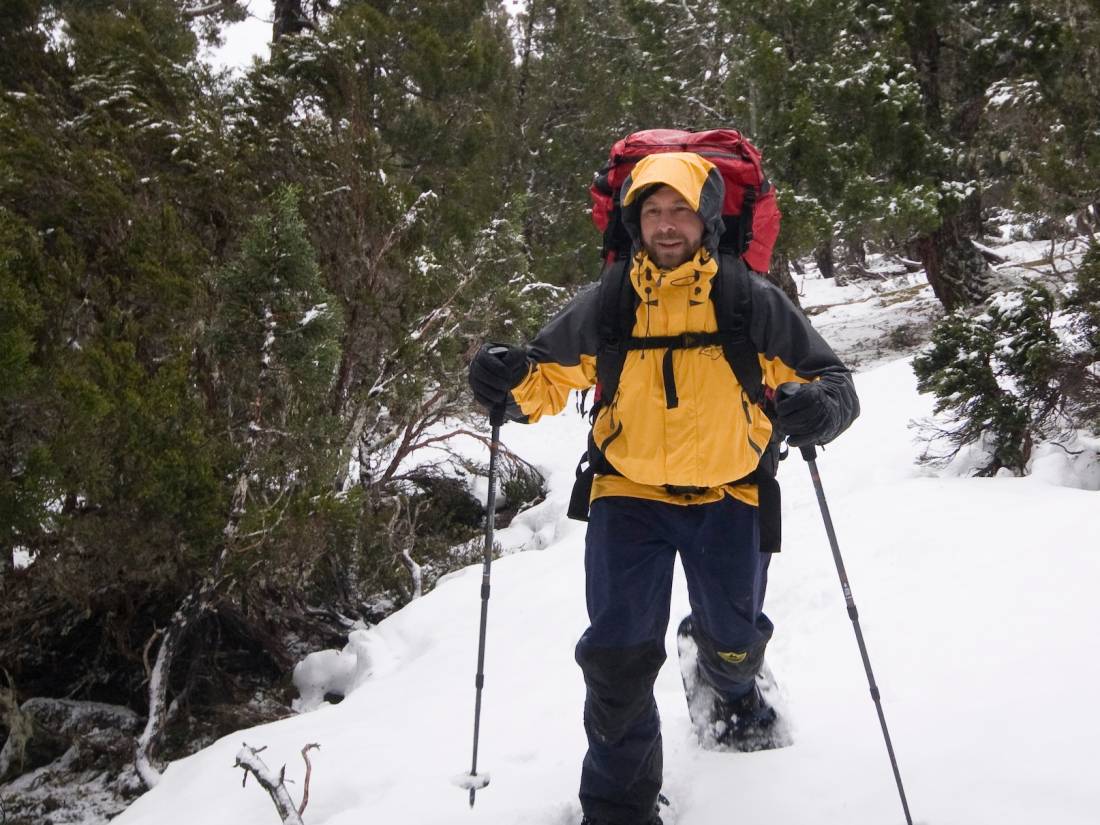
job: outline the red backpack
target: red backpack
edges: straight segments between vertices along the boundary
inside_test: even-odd
[[[593,222],[603,234],[603,256],[606,264],[630,256],[631,240],[621,222],[620,189],[637,162],[648,155],[659,152],[693,152],[702,156],[719,168],[725,183],[725,197],[722,211],[726,228],[718,249],[741,257],[751,270],[762,273],[769,271],[772,250],[778,235],[781,215],[777,207],[774,188],[763,173],[760,152],[735,129],[720,129],[695,132],[665,129],[652,129],[634,133],[615,143],[611,150],[608,162],[599,172],[590,189]]]

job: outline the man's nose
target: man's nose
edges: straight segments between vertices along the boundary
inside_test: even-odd
[[[676,231],[676,226],[671,214],[659,216],[659,219],[657,225],[657,231],[661,233],[672,232]]]

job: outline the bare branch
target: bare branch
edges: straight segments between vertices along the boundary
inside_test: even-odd
[[[163,630],[154,627],[154,631],[147,641],[143,649],[143,661],[146,675],[146,679],[151,678],[152,672],[152,667],[149,661],[149,653],[154,642],[163,634]]]
[[[316,743],[312,743],[307,745],[302,749],[301,753],[306,765],[306,771],[304,779],[303,798],[298,810],[299,815],[303,815],[309,800],[309,791],[311,775],[311,763],[307,753],[313,749],[319,749],[320,745]]]
[[[431,409],[441,403],[446,397],[445,391],[441,389],[421,403],[419,415],[411,419],[405,427],[399,444],[388,466],[376,482],[383,485],[392,479],[402,461],[419,446],[417,439],[423,434],[426,429],[441,419],[440,409]]]
[[[237,755],[234,767],[240,767],[245,772],[242,781],[242,786],[250,772],[270,796],[284,825],[304,825],[299,811],[293,803],[284,781],[285,766],[278,776],[271,771],[259,756],[263,748],[252,748],[245,743]]]
[[[238,6],[240,0],[218,0],[218,2],[213,2],[205,6],[189,9],[181,10],[181,16],[186,20],[192,20],[230,10]]]

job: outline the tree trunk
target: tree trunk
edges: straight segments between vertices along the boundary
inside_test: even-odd
[[[813,253],[814,259],[819,269],[822,278],[833,279],[835,276],[835,268],[832,239],[830,238],[818,246]]]
[[[780,288],[789,297],[796,307],[801,308],[798,293],[798,289],[791,275],[790,268],[790,259],[786,253],[776,250],[773,254],[771,267],[767,275],[767,279]]]
[[[963,229],[964,222],[958,215],[946,220],[935,232],[918,236],[915,242],[915,250],[926,271],[928,280],[936,296],[948,312],[979,303],[989,295],[992,271],[985,259]]]
[[[302,7],[302,0],[275,0],[272,39],[272,43],[277,42],[284,36],[298,34],[308,29],[312,29],[313,25]]]
[[[863,234],[857,230],[852,230],[844,237],[842,246],[843,250],[843,261],[842,270],[856,279],[867,276],[867,262]]]
[[[149,709],[145,727],[135,745],[135,769],[146,786],[151,789],[159,783],[161,773],[154,763],[154,751],[169,715],[167,700],[168,683],[173,663],[189,627],[204,611],[209,593],[205,580],[198,590],[185,598],[176,612],[162,639],[155,662],[149,675]]]

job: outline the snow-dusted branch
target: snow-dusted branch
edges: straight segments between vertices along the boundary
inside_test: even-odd
[[[285,766],[276,774],[268,768],[259,755],[265,749],[249,747],[246,742],[237,754],[234,766],[243,769],[242,788],[246,784],[248,775],[252,774],[260,785],[268,792],[284,825],[304,825],[299,809],[295,805],[285,785]]]
[[[409,572],[412,582],[412,593],[411,597],[414,601],[423,595],[423,586],[421,566],[412,557],[411,552],[418,512],[411,511],[402,497],[398,496],[395,500],[394,511],[388,526],[388,535],[391,543],[399,543],[401,547],[400,553],[403,564]],[[404,511],[408,524],[407,535],[399,538],[399,532],[398,528]]]
[[[713,118],[718,122],[726,122],[730,119],[694,95],[687,95],[685,99],[689,102],[700,108],[704,113]]]
[[[191,20],[225,11],[231,10],[239,5],[239,0],[217,0],[217,2],[212,2],[204,6],[181,10],[181,16],[186,20]]]
[[[422,403],[417,415],[408,422],[403,431],[400,442],[388,466],[378,480],[378,484],[385,483],[392,479],[404,458],[420,446],[418,440],[429,427],[441,420],[442,414],[439,409],[434,409],[446,398],[446,393],[442,390],[438,390]]]
[[[378,247],[370,262],[369,269],[373,270],[394,245],[398,242],[405,233],[415,225],[422,212],[426,210],[428,203],[438,197],[434,192],[429,190],[421,193],[398,222],[394,225]]]
[[[154,663],[149,674],[149,709],[145,727],[135,743],[135,767],[139,776],[148,788],[153,788],[162,776],[153,763],[153,748],[165,723],[167,712],[167,698],[168,678],[171,666],[188,626],[204,611],[209,599],[209,593],[204,585],[197,590],[187,595],[175,613],[166,631],[154,631],[154,637],[164,634]]]

